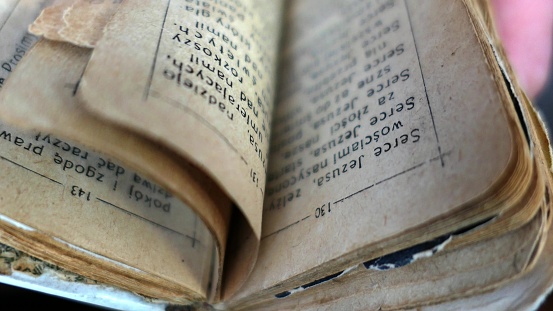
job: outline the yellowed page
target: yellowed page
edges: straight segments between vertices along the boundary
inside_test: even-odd
[[[504,182],[505,174],[513,174],[511,163],[529,163],[521,155],[529,156],[522,134],[514,127],[513,112],[505,108],[466,9],[462,1],[390,1],[332,2],[309,1],[293,2],[289,12],[281,85],[282,90],[275,114],[264,214],[261,249],[256,268],[238,299],[257,294],[262,290],[284,291],[347,268],[373,256],[392,241],[406,241],[453,230],[463,219],[489,217],[511,203],[489,202],[479,207],[480,212],[469,212],[470,202],[476,202],[481,195],[491,190],[497,194],[497,182]],[[522,194],[530,181],[525,177],[517,186]],[[527,171],[513,176],[533,171],[531,165],[523,164]],[[287,281],[287,289],[278,285]]]
[[[275,67],[280,20],[281,1],[248,1],[218,2],[140,1],[124,1],[104,31],[103,37],[97,44],[80,84],[77,96],[91,112],[162,143],[184,156],[214,178],[235,202],[244,214],[256,237],[260,238],[263,192],[268,161],[269,132],[275,83]]]
[[[29,30],[34,34],[38,36],[42,36],[51,40],[68,42],[83,47],[93,47],[97,41],[102,37],[105,24],[109,21],[117,9],[122,0],[56,0],[53,5],[43,10],[35,22],[29,26]]]
[[[9,0],[5,0],[0,3],[0,60],[1,64],[0,71],[0,89],[1,89],[10,73],[14,71],[19,62],[34,44],[38,41],[39,38],[27,32],[27,27],[36,17],[42,8],[50,4],[51,1]]]
[[[45,237],[54,237],[57,242],[75,247],[75,253],[87,252],[92,257],[105,258],[105,262],[92,267],[71,265],[69,269],[105,282],[111,276],[102,271],[102,265],[113,265],[115,261],[126,265],[126,273],[161,276],[173,284],[186,284],[179,291],[188,293],[190,297],[206,298],[214,248],[213,240],[207,229],[192,211],[167,192],[147,178],[111,160],[77,145],[70,144],[53,136],[38,132],[24,133],[2,124],[0,132],[2,169],[1,189],[4,194],[2,202],[1,219],[8,224],[17,223],[33,231],[37,231]],[[48,261],[52,261],[67,268],[68,262],[59,263],[56,255],[47,259],[40,252],[40,239],[37,245],[27,245],[31,250],[24,249]],[[122,284],[115,279],[117,286],[128,288],[129,284]],[[131,288],[141,293],[140,288]]]
[[[186,299],[208,299],[211,281],[216,286],[221,264],[212,261],[222,261],[229,220],[229,202],[215,186],[210,187],[194,169],[184,165],[160,147],[97,123],[92,119],[80,118],[72,99],[75,88],[90,55],[90,51],[59,44],[44,42],[19,63],[21,69],[15,73],[0,94],[2,104],[13,104],[18,108],[11,114],[25,113],[23,124],[48,129],[65,125],[74,132],[74,138],[106,147],[116,145],[121,150],[112,154],[126,159],[131,166],[140,167],[143,171],[137,172],[118,161],[55,135],[37,131],[23,131],[0,123],[0,164],[3,174],[0,182],[3,196],[0,208],[1,228],[0,239],[41,258],[93,278],[150,296],[182,302]],[[20,0],[9,12],[19,24],[15,25],[6,22],[0,46],[6,47],[15,40],[15,48],[29,47],[37,38],[26,33],[26,28],[40,9]],[[153,182],[159,175],[172,175],[172,182],[162,187]],[[214,254],[216,243],[201,219],[206,219],[217,238],[220,254]],[[86,140],[86,132],[74,131],[80,127],[92,129],[94,138]],[[200,218],[180,199],[201,209]],[[180,191],[178,196],[171,195],[176,190]],[[27,20],[15,19],[28,16]]]
[[[84,207],[91,213],[97,212],[96,221],[90,221],[90,216],[84,217],[83,212],[72,208],[73,202],[58,208],[70,210],[64,212],[64,218],[78,226],[71,229],[72,235],[65,231],[65,221],[60,221],[57,213],[49,212],[50,218],[34,211],[32,205],[27,212],[39,215],[40,223],[31,223],[29,219],[17,217],[9,212],[10,208],[19,210],[22,203],[17,200],[7,201],[4,215],[40,230],[47,228],[49,234],[90,251],[122,262],[137,269],[160,276],[172,282],[186,286],[206,297],[208,279],[204,279],[211,271],[214,242],[201,219],[205,219],[214,232],[222,252],[227,235],[229,215],[221,215],[219,211],[224,207],[225,201],[221,193],[209,188],[187,169],[163,152],[158,151],[159,147],[102,124],[79,113],[78,106],[73,101],[74,90],[91,52],[87,50],[59,43],[40,42],[21,64],[20,70],[13,74],[0,97],[4,117],[10,116],[11,120],[26,126],[33,125],[41,129],[64,133],[60,128],[72,129],[72,135],[64,135],[91,145],[102,146],[104,150],[115,150],[110,153],[125,160],[145,173],[138,173],[107,157],[94,158],[81,146],[73,147],[73,143],[45,133],[35,133],[33,141],[40,146],[51,146],[53,154],[41,165],[34,167],[24,166],[34,171],[40,171],[45,177],[56,173],[56,167],[73,178],[74,185],[66,185],[62,177],[52,178],[64,185],[64,194],[84,198]],[[116,240],[99,235],[100,240],[90,238],[86,232],[97,232],[99,223],[117,224],[114,229],[122,232]],[[160,175],[172,175],[172,182],[161,187],[151,181],[160,179]],[[147,256],[140,255],[140,249],[147,245],[156,245],[156,251]],[[179,198],[198,209],[200,218],[186,205],[180,203]],[[4,140],[16,143],[16,139],[6,132]],[[112,210],[110,214],[102,215],[102,208]],[[121,228],[136,228],[131,232],[124,232]],[[215,200],[209,199],[212,195],[216,196]],[[111,215],[116,211],[124,213]],[[11,160],[12,155],[5,158]],[[30,197],[31,201],[38,198]]]

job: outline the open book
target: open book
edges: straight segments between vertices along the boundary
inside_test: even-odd
[[[267,1],[227,0],[214,1],[62,0],[56,1],[8,0],[0,4],[0,172],[0,242],[4,244],[0,271],[32,270],[6,254],[24,252],[47,263],[46,268],[77,274],[70,282],[87,282],[131,291],[153,302],[179,305],[205,301],[223,309],[370,309],[532,307],[553,283],[553,240],[550,233],[551,158],[548,141],[538,117],[511,74],[500,47],[486,3],[467,0],[444,1],[432,0]]]

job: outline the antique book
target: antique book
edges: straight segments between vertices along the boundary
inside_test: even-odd
[[[384,310],[413,309],[520,309],[536,307],[553,284],[553,240],[551,234],[551,157],[548,139],[539,118],[516,81],[502,50],[487,2],[472,0],[359,0],[337,1],[172,0],[154,1],[122,0],[5,0],[0,6],[0,264],[1,282],[26,281],[33,288],[110,307],[134,309],[135,302],[148,306],[199,305],[232,310],[333,309]]]

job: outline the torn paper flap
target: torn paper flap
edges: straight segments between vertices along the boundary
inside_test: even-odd
[[[82,47],[93,48],[98,40],[103,36],[103,30],[123,0],[105,1],[77,0],[57,0],[51,6],[44,9],[34,23],[29,27],[29,31],[35,35],[42,36],[50,40],[66,42]]]

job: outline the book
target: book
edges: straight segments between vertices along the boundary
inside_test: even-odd
[[[294,309],[518,309],[535,307],[553,285],[553,241],[550,237],[551,155],[547,136],[540,119],[514,78],[494,29],[492,14],[485,1],[389,0],[312,1],[206,1],[64,0],[46,1],[6,1],[1,8],[0,135],[0,235],[3,275],[20,271],[52,277],[87,290],[117,289],[155,305],[211,304],[214,308],[269,310]]]

